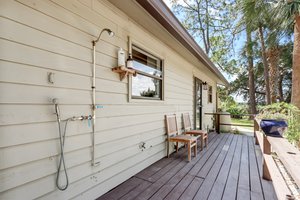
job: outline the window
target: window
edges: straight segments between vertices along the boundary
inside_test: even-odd
[[[212,103],[212,86],[209,86],[208,89],[208,103]]]
[[[145,99],[162,100],[163,96],[162,94],[163,76],[163,71],[162,60],[142,50],[135,46],[132,47],[133,68],[137,71],[137,76],[133,77],[132,76],[131,94],[132,99]]]

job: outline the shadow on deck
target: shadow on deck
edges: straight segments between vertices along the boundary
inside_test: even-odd
[[[257,200],[272,200],[277,199],[271,182],[266,181],[261,178],[262,170],[262,156],[258,146],[254,145],[254,138],[242,135],[224,134],[217,134],[213,133],[209,135],[209,146],[201,151],[198,147],[198,154],[196,158],[194,156],[191,162],[187,162],[187,150],[182,148],[178,153],[173,153],[170,158],[164,158],[153,164],[123,183],[99,198],[97,200],[132,199],[151,199],[155,200],[162,199],[174,200],[179,199],[185,200],[194,199],[198,200],[215,199],[233,200],[236,199],[246,200],[250,199]]]

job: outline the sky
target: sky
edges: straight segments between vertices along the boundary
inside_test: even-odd
[[[238,40],[234,42],[236,43],[234,44],[236,52],[237,52],[241,51],[242,47],[242,44],[243,46],[245,39],[246,41],[245,35],[241,34]],[[237,75],[230,75],[226,73],[221,72],[228,81],[230,82],[236,79],[237,77],[238,79]],[[234,98],[236,102],[242,102],[240,103],[246,102],[238,95],[232,95]],[[163,0],[166,5],[171,9],[172,5],[171,7],[171,0]],[[182,4],[186,4],[182,1],[184,0],[178,0],[178,3]],[[240,59],[238,58],[236,57],[236,59]],[[200,43],[199,46],[201,46]],[[238,55],[237,53],[236,55]]]

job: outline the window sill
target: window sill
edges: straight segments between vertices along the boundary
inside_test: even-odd
[[[129,97],[128,102],[131,103],[147,104],[151,103],[156,104],[164,104],[165,102],[165,100],[157,99],[141,98],[135,98]]]

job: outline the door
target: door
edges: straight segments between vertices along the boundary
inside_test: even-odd
[[[195,129],[202,129],[202,81],[199,79],[195,77],[194,84],[195,88],[194,89],[194,123]]]

